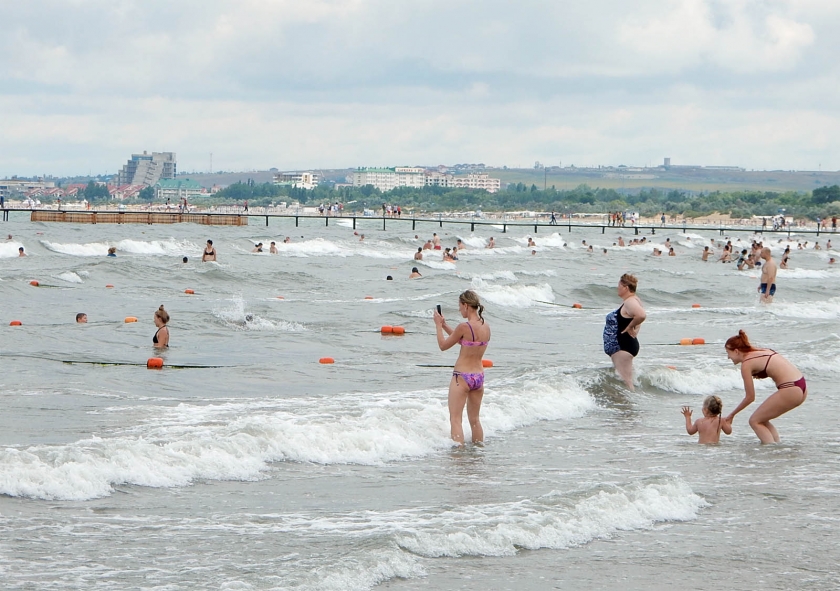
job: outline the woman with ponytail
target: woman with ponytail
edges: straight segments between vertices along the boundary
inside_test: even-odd
[[[771,349],[757,348],[752,345],[744,331],[740,329],[739,334],[728,339],[725,344],[728,357],[735,365],[740,364],[744,383],[745,397],[724,420],[730,423],[737,414],[756,400],[753,380],[770,377],[775,383],[777,390],[761,404],[749,419],[749,423],[762,443],[777,443],[781,440],[775,426],[769,422],[803,403],[807,395],[807,385],[804,377],[792,363]]]
[[[447,350],[459,343],[461,348],[450,382],[448,401],[450,420],[451,438],[461,446],[465,442],[462,422],[463,410],[466,405],[473,443],[482,443],[484,438],[483,429],[478,418],[484,391],[484,376],[482,358],[490,339],[490,329],[483,317],[484,308],[475,292],[469,289],[459,296],[459,314],[467,320],[454,328],[449,327],[440,312],[436,310],[434,316],[438,344],[441,351]]]

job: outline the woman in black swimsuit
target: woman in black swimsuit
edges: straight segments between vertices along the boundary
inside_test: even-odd
[[[604,348],[605,353],[610,356],[616,370],[629,390],[634,390],[632,361],[639,352],[639,343],[637,339],[639,328],[646,318],[646,314],[640,300],[636,295],[637,280],[633,275],[625,274],[619,280],[617,289],[618,295],[623,299],[623,304],[616,310],[607,315],[603,336]]]
[[[154,322],[158,329],[153,338],[153,346],[156,348],[168,348],[169,344],[169,330],[167,325],[170,318],[168,312],[166,312],[163,305],[161,305],[154,315]]]
[[[749,423],[762,443],[778,443],[780,439],[777,431],[770,421],[795,408],[804,402],[807,395],[807,385],[804,377],[794,365],[773,350],[752,347],[744,331],[740,330],[738,335],[727,339],[725,346],[728,357],[735,364],[741,364],[741,371],[744,383],[745,397],[732,412],[723,420],[731,422],[735,415],[752,403],[755,399],[755,388],[753,380],[770,377],[775,383],[777,391],[764,401],[749,419]]]
[[[202,257],[202,262],[211,261],[216,261],[216,253],[212,240],[207,240],[207,244],[204,250]]]

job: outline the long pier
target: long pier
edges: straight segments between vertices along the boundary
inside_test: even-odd
[[[600,228],[603,235],[608,228],[638,235],[645,233],[655,235],[656,231],[705,232],[717,232],[722,236],[735,232],[750,232],[775,235],[808,234],[818,236],[825,234],[833,235],[837,232],[827,228],[787,227],[775,229],[756,225],[690,225],[685,221],[681,224],[643,224],[615,226],[605,222],[573,222],[571,218],[562,218],[555,223],[524,220],[493,219],[474,217],[467,219],[436,217],[378,217],[349,214],[338,216],[312,215],[303,213],[211,212],[206,211],[186,213],[155,211],[136,211],[92,210],[86,211],[3,208],[3,221],[8,221],[11,212],[30,213],[30,221],[98,224],[102,223],[125,224],[129,223],[156,224],[195,223],[206,225],[248,225],[251,218],[263,221],[268,228],[270,219],[294,219],[296,228],[303,221],[321,220],[327,228],[331,222],[350,221],[352,229],[360,229],[360,221],[381,223],[381,230],[386,230],[388,224],[394,225],[411,224],[411,230],[417,230],[418,225],[437,225],[440,229],[445,225],[468,225],[472,233],[477,227],[490,226],[506,234],[509,228],[527,228],[537,234],[540,229],[565,230],[572,233],[573,228],[592,229]]]

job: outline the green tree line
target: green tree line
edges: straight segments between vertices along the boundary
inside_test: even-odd
[[[425,211],[470,210],[506,211],[525,210],[554,211],[558,213],[586,212],[633,211],[649,217],[663,213],[691,218],[718,212],[741,218],[753,216],[772,216],[780,213],[801,218],[810,218],[840,215],[840,186],[822,187],[809,192],[731,191],[694,192],[675,190],[643,189],[635,194],[583,185],[567,190],[559,190],[552,187],[544,190],[518,183],[496,193],[476,190],[430,186],[421,188],[403,187],[384,193],[371,186],[334,188],[324,185],[308,190],[270,184],[257,184],[252,182],[233,184],[216,194],[215,198],[224,202],[248,200],[250,205],[259,206],[284,201],[313,205],[342,202],[349,211],[367,208],[378,210],[383,203],[399,205],[403,208]]]

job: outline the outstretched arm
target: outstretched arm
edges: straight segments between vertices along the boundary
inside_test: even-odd
[[[686,422],[686,430],[689,435],[693,435],[696,434],[698,429],[696,423],[692,424],[691,419],[692,412],[689,406],[684,406],[681,411],[685,418]]]
[[[728,435],[732,435],[732,425],[731,420],[727,420],[727,418],[722,418],[721,421],[721,428],[724,433]]]
[[[751,371],[746,365],[746,363],[742,363],[742,367],[741,371],[744,384],[745,394],[744,398],[728,416],[723,419],[730,424],[737,414],[752,403],[755,399],[755,388]]]

